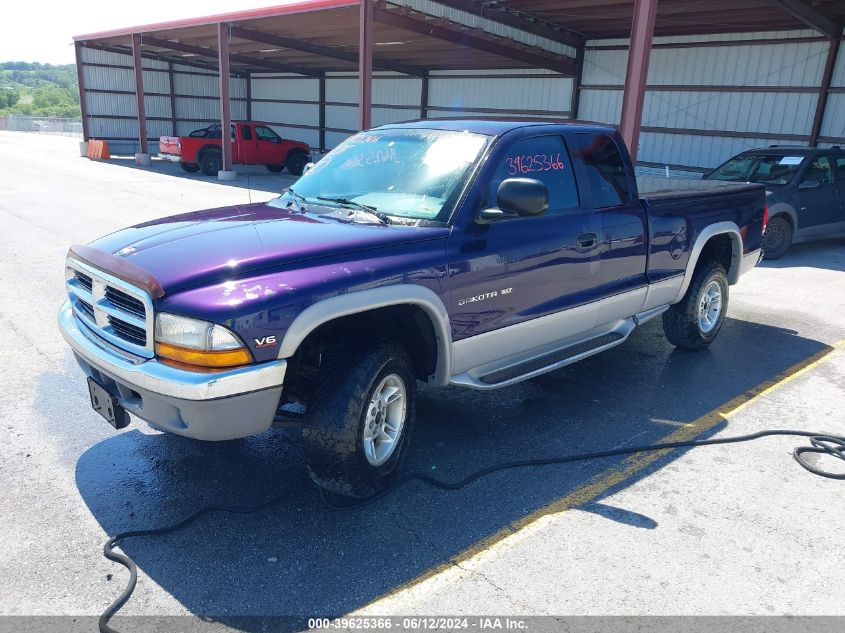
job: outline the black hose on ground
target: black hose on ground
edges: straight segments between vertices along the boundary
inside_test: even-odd
[[[104,611],[98,620],[100,633],[119,633],[107,623],[111,618],[130,598],[137,583],[137,566],[130,557],[114,550],[122,541],[131,538],[161,535],[177,531],[204,515],[213,512],[223,512],[237,514],[249,514],[259,512],[296,495],[311,491],[318,491],[323,502],[332,510],[341,511],[353,510],[375,502],[411,481],[420,481],[438,489],[450,491],[458,490],[492,473],[518,468],[548,466],[646,452],[683,448],[741,443],[774,436],[807,437],[810,441],[810,446],[797,446],[793,452],[794,459],[809,472],[827,478],[845,480],[845,472],[835,473],[823,470],[808,462],[804,456],[809,453],[830,455],[845,462],[845,437],[795,430],[767,430],[739,436],[663,443],[564,456],[504,462],[479,470],[456,482],[443,481],[424,473],[410,473],[399,478],[388,488],[368,499],[351,501],[340,505],[328,499],[323,491],[312,486],[295,489],[258,505],[244,506],[209,505],[201,508],[177,522],[163,527],[122,532],[109,539],[104,545],[103,552],[105,557],[124,566],[131,574],[125,590]]]

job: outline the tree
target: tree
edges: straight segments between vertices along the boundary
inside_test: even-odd
[[[14,106],[20,99],[20,94],[13,86],[2,86],[0,89],[0,109],[8,108]]]
[[[0,114],[21,114],[39,116],[80,117],[79,100],[75,65],[54,65],[35,62],[12,61],[0,63]]]

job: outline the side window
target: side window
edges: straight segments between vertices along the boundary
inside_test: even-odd
[[[255,130],[258,140],[264,141],[275,142],[279,142],[280,138],[274,131],[269,128],[265,126],[256,126]]]
[[[579,207],[579,201],[576,184],[567,150],[560,136],[546,136],[523,139],[515,142],[508,148],[490,181],[488,192],[488,206],[495,207],[498,188],[502,181],[511,177],[522,177],[538,179],[545,184],[549,192],[549,213]]]
[[[241,131],[243,140],[249,141],[253,140],[252,132],[252,128],[248,125],[241,125]]]
[[[567,137],[572,145],[572,154],[574,159],[583,161],[584,166],[593,201],[594,207],[608,207],[617,206],[630,202],[630,190],[627,173],[622,155],[615,141],[607,134],[576,133]]]
[[[835,165],[836,167],[835,172],[836,181],[839,183],[845,183],[845,155],[837,155],[835,158]]]
[[[826,156],[817,156],[808,167],[804,175],[804,181],[813,180],[823,184],[829,184],[834,182],[832,170],[829,158]]]

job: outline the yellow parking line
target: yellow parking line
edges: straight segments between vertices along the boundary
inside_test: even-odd
[[[534,524],[544,517],[584,505],[603,495],[609,490],[632,477],[675,448],[665,450],[631,455],[619,464],[597,475],[589,482],[562,498],[554,501],[511,523],[452,557],[446,562],[433,567],[415,578],[386,593],[367,605],[364,609],[375,603],[412,588],[427,580],[478,556],[492,554],[505,539]],[[773,378],[756,386],[654,442],[665,443],[691,440],[720,424],[730,416],[746,408],[756,400],[770,393],[806,373],[827,360],[834,351],[845,348],[845,339],[831,346],[827,346],[803,361],[799,362]]]

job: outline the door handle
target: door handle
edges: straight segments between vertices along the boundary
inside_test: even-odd
[[[579,235],[576,239],[576,242],[579,250],[587,250],[591,249],[595,247],[597,243],[597,235],[594,233],[587,233]]]

